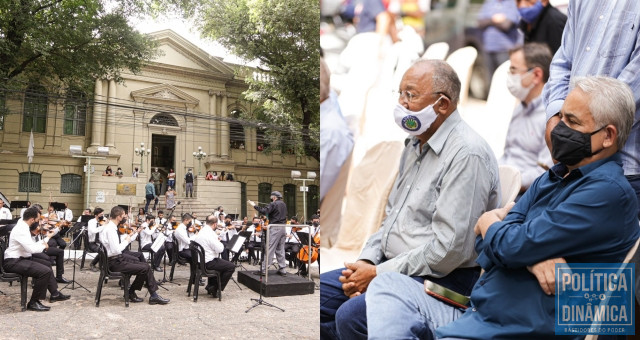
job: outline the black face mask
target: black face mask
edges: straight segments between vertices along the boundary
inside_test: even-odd
[[[596,154],[604,149],[601,149],[595,152],[591,153],[591,136],[605,128],[606,126],[590,133],[583,133],[570,128],[561,120],[551,132],[552,153],[552,157],[563,164],[571,166],[576,164],[585,158]]]
[[[253,226],[257,227],[259,224],[258,222],[254,223],[253,222]]]
[[[29,230],[32,231],[36,230],[38,228],[39,224],[39,222],[35,221],[37,222],[34,222],[29,226]]]
[[[318,227],[319,226],[319,222],[314,222],[312,223],[314,227]]]
[[[186,224],[186,227],[189,228],[192,224],[192,222],[188,222],[190,223]]]

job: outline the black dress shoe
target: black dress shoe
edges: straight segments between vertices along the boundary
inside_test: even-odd
[[[70,297],[70,295],[65,295],[59,292],[58,293],[50,296],[50,302],[52,303],[58,301],[64,301],[69,299]]]
[[[129,301],[135,303],[141,302],[144,300],[141,298],[139,298],[135,292],[130,292],[129,295]]]
[[[217,288],[212,286],[209,286],[205,288],[208,294],[215,298],[219,297],[218,296],[218,292]]]
[[[70,281],[65,278],[61,276],[59,277],[57,277],[56,280],[59,284],[60,283],[66,284],[72,282]]]
[[[171,300],[162,298],[160,295],[156,295],[154,298],[153,296],[149,298],[149,304],[153,305],[158,304],[163,304],[161,305],[168,304],[170,301]]]
[[[283,276],[287,276],[287,274],[286,270],[282,269],[278,271],[277,274]]]
[[[201,286],[205,286],[206,284],[205,280],[203,279],[202,278],[199,282],[200,287]]]
[[[96,265],[91,264],[90,266],[90,270],[93,272],[98,272],[99,270],[96,266]]]
[[[28,303],[27,308],[29,310],[41,312],[42,311],[49,311],[50,309],[51,308],[40,303],[40,301],[32,301]]]
[[[154,270],[158,272],[163,272],[163,269],[161,267],[157,266],[153,268],[155,269]]]

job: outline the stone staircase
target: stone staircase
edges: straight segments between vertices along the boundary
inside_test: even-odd
[[[179,219],[182,214],[195,212],[199,220],[204,221],[205,217],[217,210],[217,207],[221,205],[225,208],[224,210],[225,214],[236,214],[236,211],[228,211],[227,207],[222,203],[206,202],[206,199],[200,199],[196,197],[176,197],[175,202],[179,202],[181,203],[175,207],[174,215]],[[171,210],[166,209],[166,204],[165,195],[160,195],[158,203],[157,210],[162,210],[167,217],[170,211]],[[134,206],[132,214],[137,215],[139,208],[144,208],[145,204],[139,204]],[[155,209],[152,214],[156,217],[157,213]],[[151,209],[153,205],[152,201],[149,207]],[[237,214],[241,214],[239,210]],[[239,217],[242,219],[243,215]]]

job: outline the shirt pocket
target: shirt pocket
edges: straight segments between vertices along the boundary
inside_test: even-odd
[[[637,24],[637,14],[633,12],[624,11],[618,14],[613,14],[607,27],[603,37],[601,39],[602,42],[599,49],[599,55],[604,58],[611,58],[629,54],[630,46],[635,46],[634,42],[637,36],[638,29]]]

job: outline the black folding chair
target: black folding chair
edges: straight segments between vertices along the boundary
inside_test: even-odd
[[[131,274],[126,274],[119,272],[114,272],[109,269],[107,251],[103,244],[99,243],[99,256],[100,258],[99,263],[100,271],[100,275],[96,292],[95,302],[97,307],[99,307],[102,289],[104,283],[106,283],[107,279],[122,279],[124,287],[124,294],[125,306],[129,308],[129,287]]]
[[[26,312],[26,308],[28,276],[15,273],[10,273],[5,271],[3,266],[4,258],[4,253],[6,248],[4,244],[0,241],[0,282],[9,282],[10,286],[14,281],[20,282],[21,286],[21,310]],[[4,292],[0,291],[0,294],[6,295]]]
[[[189,296],[192,283],[194,287],[193,296],[194,302],[197,302],[198,297],[199,285],[202,276],[211,277],[216,277],[217,281],[217,294],[220,302],[221,300],[221,288],[220,273],[215,270],[207,269],[206,266],[204,251],[201,245],[193,241],[190,244],[190,250],[192,255],[191,262],[192,274],[189,282],[187,291]]]

